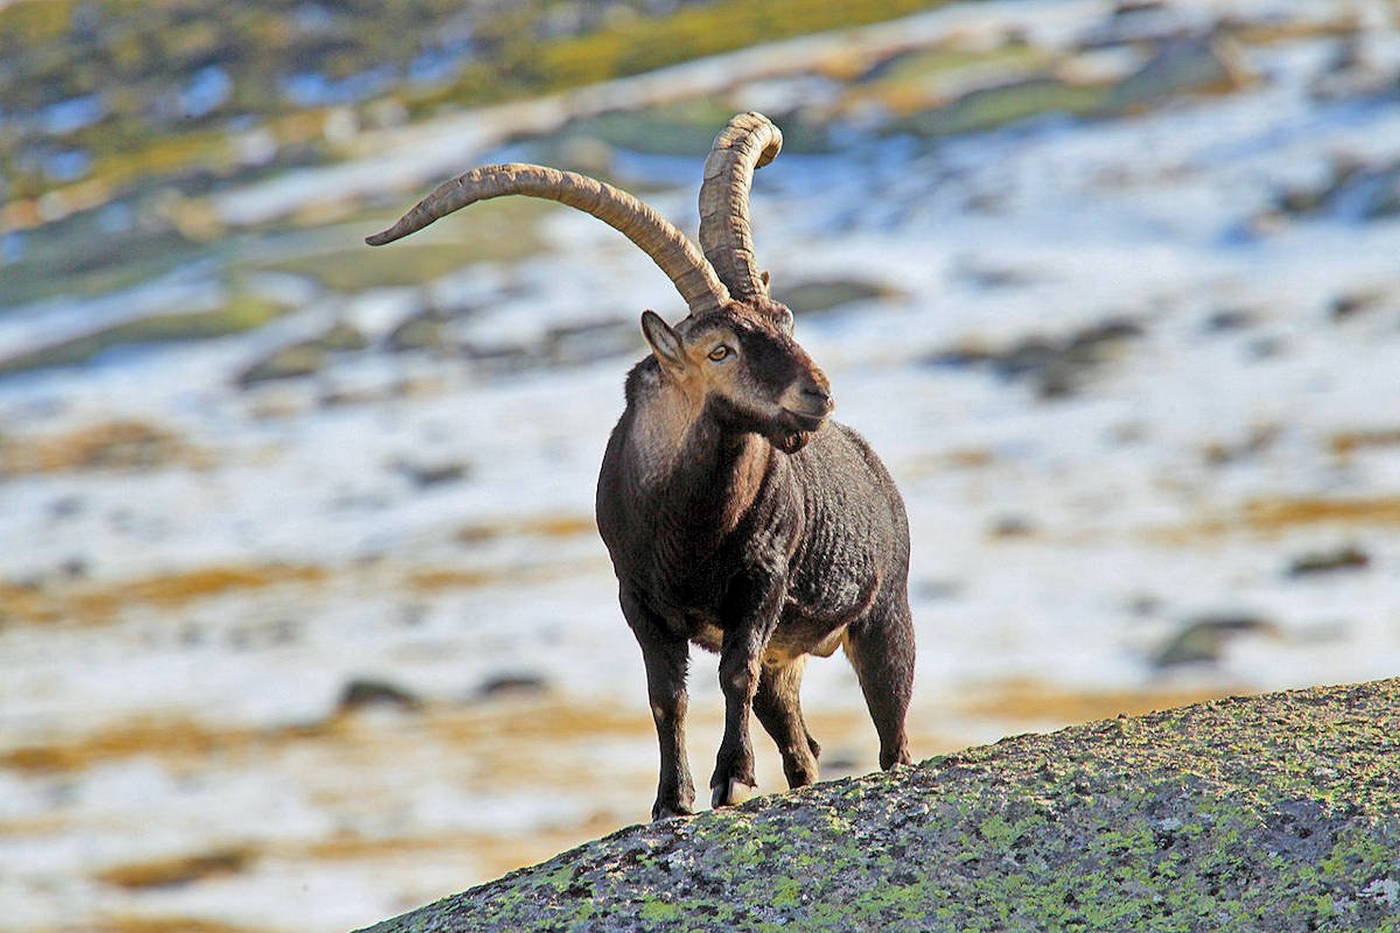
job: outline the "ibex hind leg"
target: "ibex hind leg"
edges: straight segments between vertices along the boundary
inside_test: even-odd
[[[799,658],[781,666],[763,666],[754,701],[754,714],[778,746],[789,787],[795,788],[814,783],[818,777],[818,761],[820,747],[807,729],[800,705],[800,688],[805,659]]]
[[[910,763],[905,721],[911,696],[915,659],[915,641],[911,615],[906,597],[900,593],[877,602],[865,618],[849,627],[845,643],[846,652],[856,672],[880,741],[880,766],[887,770],[897,765]]]

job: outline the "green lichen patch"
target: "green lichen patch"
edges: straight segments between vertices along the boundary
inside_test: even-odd
[[[1026,735],[928,761],[910,768],[760,798],[739,808],[629,828],[545,863],[370,928],[374,931],[793,929],[808,931],[905,930],[1230,930],[1397,929],[1400,918],[1400,679],[1369,684],[1209,702],[1187,708],[1072,727],[1050,735]]]
[[[434,225],[411,239],[379,249],[367,249],[357,237],[387,226],[398,217],[380,214],[362,219],[352,235],[347,228],[331,228],[334,233],[346,232],[347,238],[322,249],[313,248],[271,262],[251,265],[253,269],[306,277],[333,291],[352,293],[367,289],[425,284],[476,262],[514,263],[541,253],[548,246],[541,226],[556,206],[545,201],[528,198],[494,200],[474,205],[470,222],[457,219]],[[324,231],[309,239],[314,243],[332,242]]]
[[[85,363],[106,352],[119,348],[207,339],[251,331],[268,323],[288,310],[280,303],[251,294],[235,294],[219,307],[205,311],[156,314],[123,322],[73,338],[0,360],[0,375]]]

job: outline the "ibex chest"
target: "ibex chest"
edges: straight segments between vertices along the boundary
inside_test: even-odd
[[[671,630],[706,648],[717,650],[726,629],[732,627],[748,607],[754,579],[766,575],[774,560],[783,561],[785,554],[765,555],[766,560],[757,558],[752,552],[752,540],[726,539],[713,545],[698,546],[693,541],[686,547],[672,549],[665,535],[660,535],[651,542],[650,559],[632,579],[640,594]]]

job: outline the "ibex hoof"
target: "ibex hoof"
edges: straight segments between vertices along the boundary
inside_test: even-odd
[[[694,815],[694,810],[687,806],[679,805],[674,807],[657,804],[653,809],[652,814],[653,821],[678,817],[686,817]]]
[[[750,798],[756,789],[755,787],[736,779],[731,779],[725,784],[716,785],[712,789],[712,807],[732,806],[741,804]]]

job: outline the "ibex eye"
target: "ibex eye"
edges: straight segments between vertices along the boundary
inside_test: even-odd
[[[709,352],[708,357],[711,361],[719,362],[727,358],[734,352],[728,345],[720,345]]]

